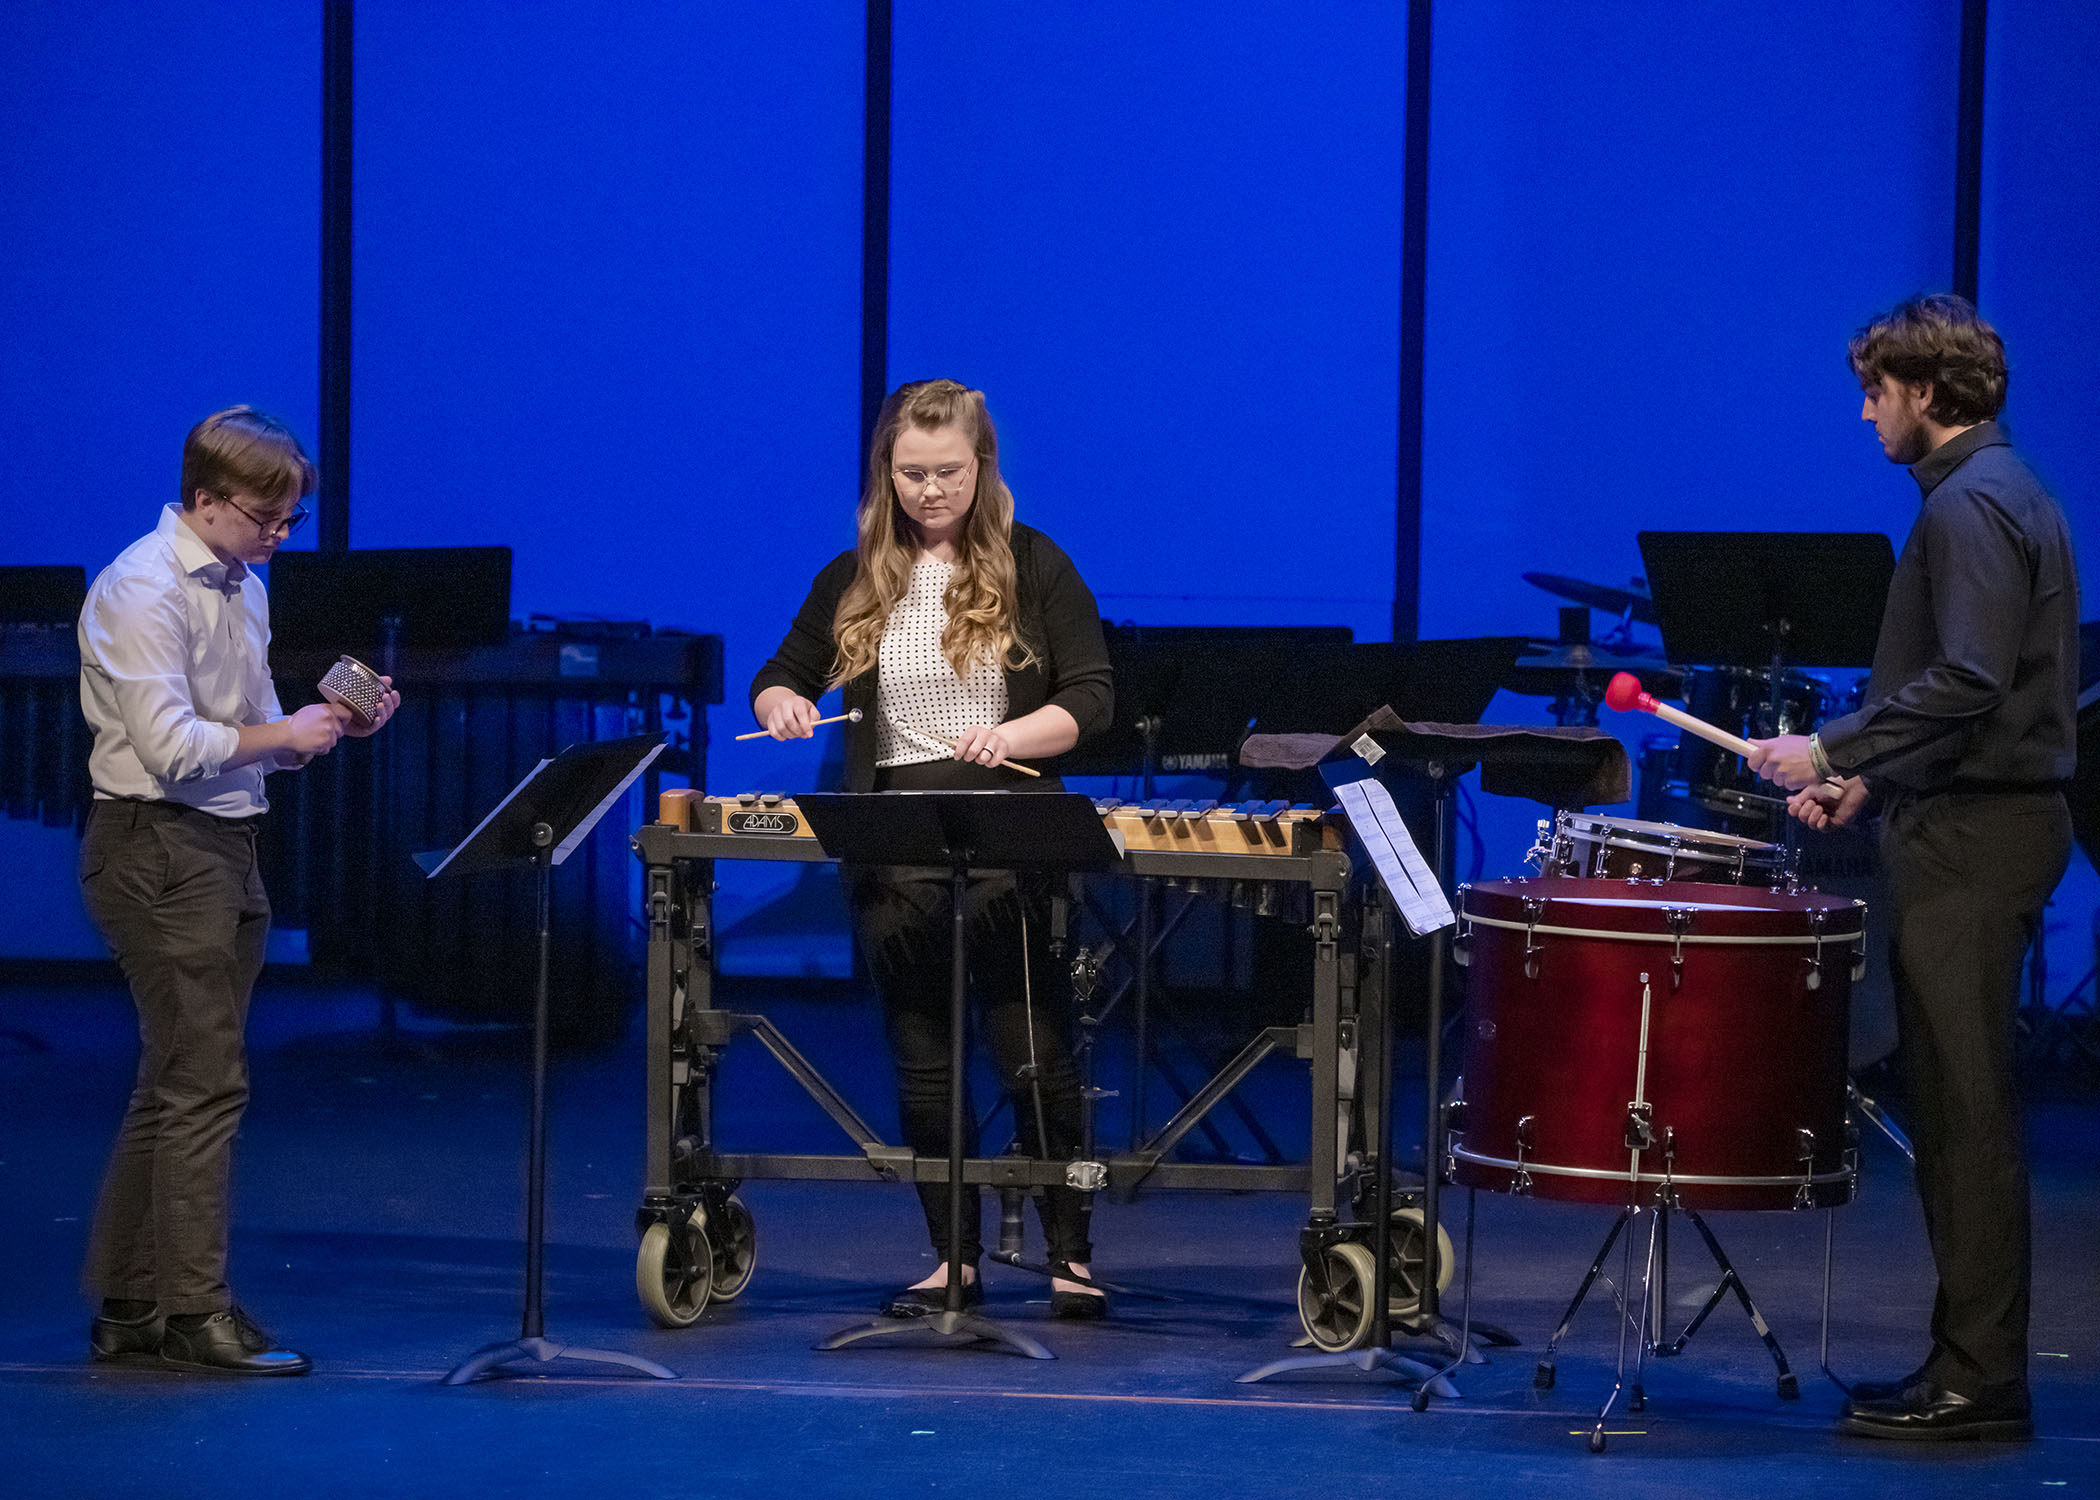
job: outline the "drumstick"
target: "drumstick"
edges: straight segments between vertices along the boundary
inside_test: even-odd
[[[1637,677],[1630,673],[1621,672],[1614,675],[1606,689],[1605,702],[1608,707],[1621,712],[1637,710],[1652,714],[1696,736],[1747,758],[1755,750],[1751,742],[1658,699],[1643,689]],[[1823,782],[1821,789],[1840,795],[1844,792],[1841,779],[1833,777]]]
[[[861,722],[863,715],[862,710],[855,708],[844,713],[816,720],[811,727],[843,720],[856,723]],[[735,736],[735,740],[742,741],[771,736],[770,730],[759,730]]]
[[[1006,768],[1033,778],[1040,778],[1042,772],[1010,760],[1003,763]],[[950,741],[940,736],[927,734],[927,738],[939,743],[948,745],[951,749],[956,748],[956,742]]]

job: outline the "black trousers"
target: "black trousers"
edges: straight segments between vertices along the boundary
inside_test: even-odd
[[[1081,1091],[1069,1044],[1069,982],[1049,954],[1051,880],[1004,873],[975,876],[968,883],[964,910],[971,996],[978,1027],[1013,1106],[1023,1149],[1046,1160],[1071,1160],[1081,1145]],[[898,1075],[903,1142],[919,1155],[946,1158],[948,1137],[952,930],[952,876],[946,869],[857,866],[843,872],[859,940],[880,998]],[[1085,1263],[1090,1259],[1090,1196],[1073,1188],[1044,1188],[1037,1205],[1052,1259]],[[939,762],[883,777],[877,785],[922,789],[974,789],[1017,781]],[[933,1246],[945,1258],[950,1244],[946,1184],[918,1185]],[[975,1261],[982,1254],[981,1194],[968,1187],[958,1249],[962,1260]],[[966,1105],[970,1134],[964,1154],[977,1152],[974,1108]]]
[[[251,992],[262,965],[271,912],[257,866],[254,825],[231,822],[170,804],[96,800],[80,848],[84,903],[128,981],[139,1017],[141,1054],[136,1083],[108,1165],[92,1228],[83,1281],[91,1295],[156,1302],[163,1314],[210,1313],[232,1305],[226,1274],[232,1145],[249,1096],[244,1030]]]
[[[2026,1395],[2031,1268],[2029,1182],[2015,1062],[2015,1023],[2024,960],[2049,896],[2065,871],[2072,839],[2067,805],[2056,792],[1940,793],[1896,799],[1884,814],[1880,838],[1893,906],[1892,944],[1901,1062],[1911,1096],[1917,1183],[1938,1280],[1926,1373],[1945,1388],[1974,1398],[2022,1398]]]

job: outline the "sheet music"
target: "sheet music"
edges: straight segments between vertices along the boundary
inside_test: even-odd
[[[1419,852],[1387,788],[1373,777],[1337,786],[1338,801],[1412,934],[1422,936],[1454,924],[1455,915],[1438,881]]]

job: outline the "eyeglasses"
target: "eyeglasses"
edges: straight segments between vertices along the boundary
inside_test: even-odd
[[[303,504],[297,504],[289,514],[272,520],[257,516],[236,502],[228,492],[215,492],[220,500],[231,506],[257,525],[262,537],[266,539],[281,531],[287,539],[307,520],[310,513]]]
[[[962,476],[973,467],[973,461],[963,463],[945,465],[931,471],[917,467],[893,469],[893,477],[900,485],[915,491],[922,491],[931,483],[937,483],[946,492],[958,487]]]

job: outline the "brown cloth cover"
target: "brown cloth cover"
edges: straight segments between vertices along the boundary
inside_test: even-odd
[[[1349,747],[1367,733],[1398,761],[1415,766],[1440,761],[1452,776],[1481,765],[1483,790],[1498,795],[1526,797],[1556,808],[1584,808],[1624,802],[1631,797],[1631,765],[1623,744],[1613,736],[1589,727],[1552,728],[1483,724],[1411,723],[1400,719],[1390,707],[1381,707],[1356,727],[1340,736],[1312,733],[1252,735],[1240,746],[1239,761],[1250,768],[1300,770],[1352,753]]]

